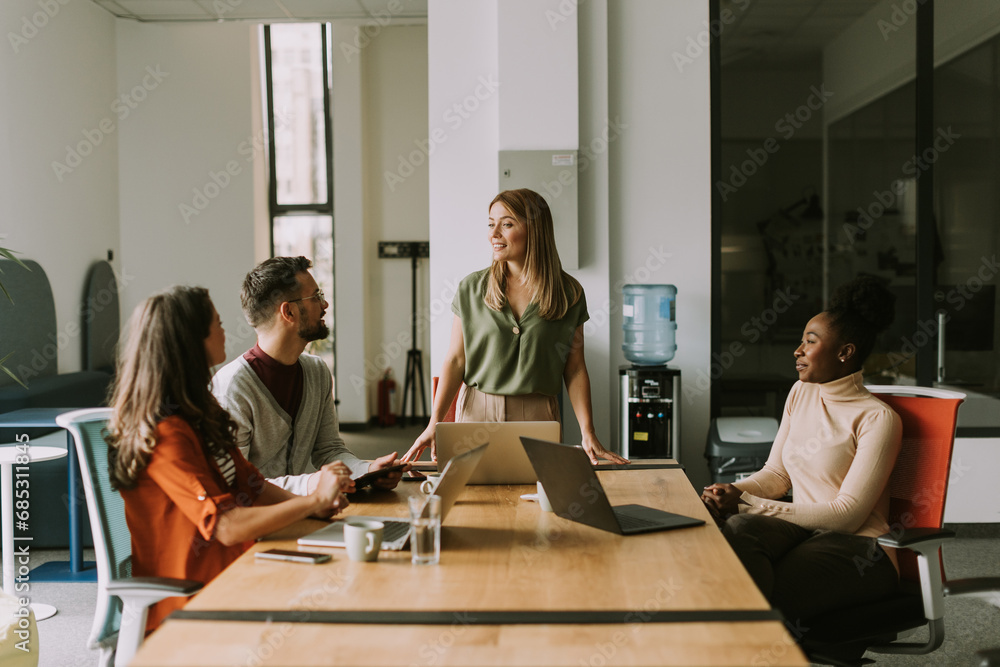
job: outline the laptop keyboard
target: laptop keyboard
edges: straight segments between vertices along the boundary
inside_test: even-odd
[[[614,512],[619,524],[623,530],[639,529],[660,526],[660,523],[636,517],[621,511],[615,508]]]
[[[383,535],[383,542],[392,542],[408,534],[410,527],[410,523],[402,521],[383,521],[384,526]]]

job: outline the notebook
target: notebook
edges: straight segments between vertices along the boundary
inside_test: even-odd
[[[607,531],[626,535],[703,525],[704,521],[636,504],[616,506],[611,505],[586,453],[579,447],[524,437],[522,443],[543,487],[554,512],[564,518]]]
[[[402,550],[408,542],[410,523],[408,518],[395,517],[351,515],[328,525],[312,533],[298,539],[298,544],[303,546],[344,547],[343,526],[346,519],[359,519],[381,521],[384,525],[383,538],[381,550]],[[487,443],[453,458],[442,472],[442,476],[434,493],[441,497],[441,510],[442,524],[470,478],[487,448]]]
[[[468,484],[533,484],[538,480],[535,471],[525,452],[520,440],[521,436],[558,441],[561,435],[559,422],[554,421],[536,422],[462,422],[437,423],[435,433],[439,471],[455,456],[469,450],[480,442],[488,442],[490,446]]]

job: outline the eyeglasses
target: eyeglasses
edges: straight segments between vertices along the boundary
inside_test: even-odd
[[[309,296],[291,300],[287,301],[290,303],[316,298],[321,302],[325,300],[325,296],[322,289],[318,289],[316,293]]]

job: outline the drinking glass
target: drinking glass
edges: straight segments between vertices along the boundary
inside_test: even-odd
[[[438,564],[440,557],[441,497],[436,495],[427,496],[410,496],[409,505],[411,524],[410,542],[411,546],[411,560],[412,564],[427,565]]]

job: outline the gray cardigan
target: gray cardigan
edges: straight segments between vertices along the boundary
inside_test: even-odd
[[[303,392],[302,401],[294,421],[278,404],[242,355],[219,370],[213,378],[213,394],[238,424],[236,440],[241,452],[272,483],[300,495],[307,495],[307,476],[322,466],[336,460],[343,461],[351,470],[354,477],[367,472],[370,463],[356,457],[346,446],[339,432],[339,425],[332,395],[332,379],[329,369],[320,357],[303,354],[298,358],[303,370]],[[291,452],[287,454],[287,444],[293,442]]]

